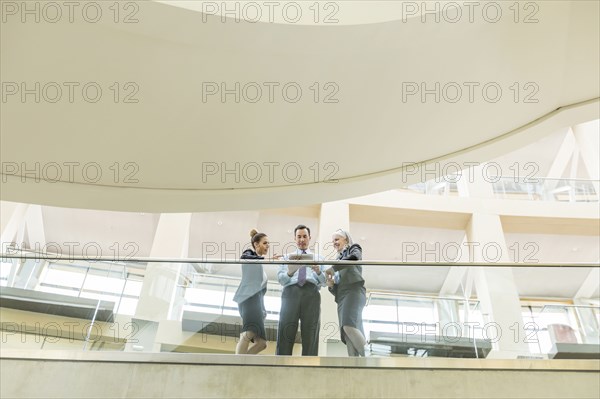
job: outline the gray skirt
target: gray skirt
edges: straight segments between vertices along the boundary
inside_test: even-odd
[[[250,331],[254,332],[255,336],[266,340],[266,332],[264,322],[264,295],[262,290],[251,297],[240,303],[238,305],[239,312],[243,323],[241,332]],[[251,342],[255,342],[253,338]]]
[[[363,310],[366,304],[366,290],[364,286],[364,282],[358,282],[356,283],[339,287],[336,296],[338,312],[339,325],[342,343],[346,343],[346,337],[343,328],[344,326],[348,326],[356,328],[364,334],[362,315]]]

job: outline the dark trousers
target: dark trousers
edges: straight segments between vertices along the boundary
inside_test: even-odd
[[[318,356],[318,350],[320,323],[320,311],[321,297],[317,286],[308,282],[302,287],[297,285],[293,285],[285,287],[282,293],[282,300],[278,330],[278,334],[276,352],[277,355],[292,355],[293,348],[299,323],[300,323],[303,356]]]

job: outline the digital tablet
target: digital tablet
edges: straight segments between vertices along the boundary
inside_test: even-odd
[[[288,260],[314,260],[314,254],[288,254]]]

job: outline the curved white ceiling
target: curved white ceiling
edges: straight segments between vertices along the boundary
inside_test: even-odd
[[[405,168],[409,163],[484,161],[528,143],[559,128],[599,118],[599,2],[538,2],[538,10],[522,9],[517,24],[507,2],[497,23],[491,10],[485,17],[476,9],[470,22],[467,9],[457,23],[448,21],[455,16],[442,10],[437,24],[433,15],[425,19],[374,13],[361,24],[355,11],[343,13],[344,2],[339,2],[338,24],[250,23],[155,2],[139,2],[136,9],[122,9],[117,24],[109,3],[103,4],[103,18],[92,24],[75,12],[72,23],[65,16],[57,22],[23,23],[18,12],[5,16],[1,41],[2,94],[1,143],[3,200],[69,207],[132,211],[175,212],[269,208],[324,202],[395,188],[418,178],[418,174],[407,175]],[[408,90],[434,89],[439,81],[439,103],[435,93],[410,95]],[[221,84],[235,91],[224,98],[207,90],[221,90]],[[133,15],[138,23],[120,23],[126,15]],[[235,98],[236,81],[240,83],[239,102]],[[93,102],[98,86],[103,96]],[[263,94],[255,103],[257,85]],[[527,15],[538,22],[522,23]],[[297,87],[303,94],[294,102]],[[322,182],[331,175],[337,182]],[[503,92],[495,101],[497,87]]]

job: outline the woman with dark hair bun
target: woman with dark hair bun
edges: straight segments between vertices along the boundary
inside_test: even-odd
[[[234,296],[233,300],[238,303],[239,310],[243,323],[240,339],[236,347],[236,354],[256,354],[267,348],[266,333],[264,323],[266,316],[266,312],[264,304],[264,298],[267,288],[267,276],[263,269],[263,265],[259,263],[254,264],[246,264],[242,265],[242,280]],[[241,259],[254,260],[264,259],[264,256],[268,253],[269,245],[268,237],[263,233],[259,233],[253,228],[250,233],[252,249],[248,249],[243,252]],[[252,341],[253,345],[249,346]]]

